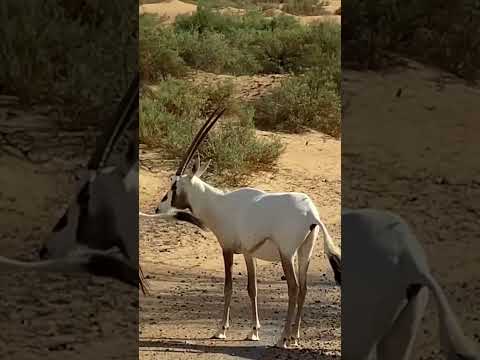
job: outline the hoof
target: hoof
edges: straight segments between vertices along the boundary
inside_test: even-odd
[[[209,339],[216,339],[225,340],[226,338],[226,337],[225,333],[221,332],[215,334]]]
[[[277,348],[288,349],[287,343],[287,339],[286,338],[282,338],[280,339],[279,339],[275,346],[277,347]]]
[[[254,334],[249,334],[245,339],[245,340],[252,341],[259,341],[260,339],[258,335]]]
[[[288,342],[288,347],[296,348],[300,348],[299,347],[298,339],[296,338],[291,338]]]

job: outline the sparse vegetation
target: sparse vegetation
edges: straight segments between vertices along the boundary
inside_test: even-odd
[[[298,15],[319,15],[324,13],[323,7],[325,6],[325,1],[321,0],[202,0],[198,1],[192,0],[186,0],[186,2],[198,4],[212,8],[222,8],[231,7],[252,10],[263,10],[271,8],[278,8],[282,7],[283,10],[288,13]]]
[[[340,66],[335,73],[319,69],[311,70],[305,74],[288,79],[278,88],[268,95],[256,101],[255,122],[258,128],[293,132],[301,132],[308,128],[317,130],[335,137],[339,137],[341,132],[340,72]]]
[[[184,60],[180,57],[177,39],[172,31],[168,31],[162,24],[158,17],[149,15],[142,15],[139,27],[139,70],[140,76],[144,81],[151,82],[155,82],[162,79],[166,79],[171,76],[176,77],[182,77],[187,71]]]
[[[377,68],[385,65],[387,52],[393,52],[403,54],[443,68],[464,78],[472,80],[478,78],[480,66],[480,2],[476,0],[464,0],[456,2],[445,2],[429,0],[413,1],[385,0],[381,1],[363,0],[355,0],[344,4],[344,18],[348,19],[342,28],[342,43],[345,65],[366,68]]]
[[[281,152],[282,147],[278,139],[263,140],[256,138],[253,120],[253,109],[241,105],[232,98],[232,87],[228,84],[223,84],[218,86],[194,87],[187,81],[172,79],[160,82],[154,90],[146,91],[142,94],[140,108],[140,141],[147,144],[160,147],[167,158],[176,159],[184,154],[195,133],[201,125],[208,113],[221,104],[228,104],[228,113],[225,118],[220,120],[199,149],[203,159],[211,159],[214,172],[222,177],[222,181],[232,185],[238,183],[243,176],[254,170],[269,168],[274,164]]]
[[[113,100],[122,96],[137,66],[137,23],[136,16],[132,16],[137,8],[137,2],[131,1],[120,5],[115,2],[90,2],[86,5],[73,1],[48,0],[42,1],[8,0],[1,3],[0,20],[2,24],[2,40],[0,44],[0,87],[2,94],[17,96],[26,107],[35,104],[51,105],[60,113],[65,114],[62,118],[70,118],[78,125],[83,121],[96,121],[110,115],[116,104]],[[125,11],[125,6],[130,6],[132,11]]]
[[[299,132],[312,128],[336,137],[340,137],[340,25],[325,23],[313,25],[302,25],[294,17],[286,16],[267,18],[258,10],[249,11],[243,15],[223,15],[209,7],[200,4],[195,14],[177,17],[174,25],[163,25],[161,20],[152,15],[140,15],[140,71],[142,80],[153,85],[145,87],[141,97],[140,122],[140,141],[151,146],[160,147],[165,158],[176,159],[183,154],[196,131],[209,112],[223,102],[228,104],[228,113],[217,125],[200,149],[203,158],[213,160],[214,172],[227,183],[237,184],[243,176],[254,170],[272,167],[281,152],[282,146],[278,139],[261,139],[256,136],[255,126],[262,129],[280,131]],[[249,105],[233,98],[233,84],[199,86],[181,78],[189,75],[191,70],[201,70],[218,74],[244,75],[263,74],[290,74],[285,82],[266,96]]]
[[[283,10],[288,13],[298,15],[320,15],[325,13],[324,8],[326,4],[325,1],[313,0],[288,0]]]
[[[333,59],[339,56],[340,26],[333,24],[322,24],[315,26],[302,25],[290,16],[281,16],[270,19],[255,11],[248,12],[245,16],[223,15],[215,12],[208,8],[200,7],[193,16],[179,16],[174,27],[163,26],[151,15],[142,15],[140,19],[141,39],[140,49],[141,55],[140,65],[143,79],[153,81],[170,74],[175,77],[184,73],[183,63],[193,68],[216,73],[224,73],[236,75],[244,75],[264,73],[301,73],[313,66],[325,66],[325,59]]]

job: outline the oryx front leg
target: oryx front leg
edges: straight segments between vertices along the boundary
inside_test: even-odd
[[[224,250],[223,253],[225,273],[224,294],[224,309],[222,325],[221,327],[213,337],[217,339],[226,339],[226,332],[229,327],[230,307],[232,292],[233,281],[232,279],[233,257],[233,251]]]
[[[288,291],[288,307],[287,316],[284,329],[282,334],[277,343],[277,347],[287,348],[288,342],[291,337],[292,324],[293,322],[298,297],[299,287],[294,265],[294,261],[293,256],[286,256],[281,254],[281,260],[284,273],[287,281]]]
[[[257,297],[257,287],[256,270],[256,266],[255,259],[250,256],[244,255],[247,269],[248,277],[248,283],[247,287],[249,296],[251,301],[252,313],[252,330],[249,334],[246,339],[249,340],[258,341],[259,339],[258,331],[260,327],[258,316]]]

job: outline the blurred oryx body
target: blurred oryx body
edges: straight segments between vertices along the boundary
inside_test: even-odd
[[[128,148],[120,164],[113,166],[105,166],[112,152],[122,135],[133,125],[133,131],[137,132],[139,81],[137,74],[107,128],[97,140],[97,147],[89,163],[88,169],[78,177],[76,196],[52,230],[51,235],[39,252],[43,261],[27,263],[4,258],[0,258],[0,269],[7,270],[18,269],[61,272],[78,271],[85,271],[96,275],[113,277],[125,282],[145,289],[138,262],[138,219],[136,215],[138,210],[138,163],[137,138],[133,133]]]
[[[307,271],[314,246],[320,229],[324,237],[324,249],[334,271],[336,281],[340,283],[340,251],[334,244],[312,201],[307,195],[300,193],[269,193],[253,188],[243,188],[229,192],[224,192],[202,181],[201,176],[209,165],[201,167],[199,158],[194,162],[192,174],[184,174],[186,168],[198,146],[209,130],[224,112],[213,114],[199,132],[193,142],[176,174],[172,179],[171,188],[165,195],[156,211],[158,213],[169,213],[172,208],[182,210],[187,209],[214,233],[223,251],[225,269],[224,312],[222,326],[213,337],[224,339],[229,325],[229,314],[232,291],[232,270],[234,254],[243,254],[245,259],[248,272],[248,291],[252,305],[252,330],[247,339],[258,340],[258,330],[260,326],[258,318],[255,258],[281,262],[287,280],[289,300],[287,317],[283,333],[277,344],[280,348],[296,344],[299,338],[300,321],[307,288]],[[297,259],[298,268],[294,266]],[[291,328],[294,323],[293,334]]]
[[[398,216],[389,212],[370,209],[343,209],[342,214],[343,273],[342,302],[342,358],[346,360],[410,360],[415,338],[428,301],[429,291],[433,294],[438,305],[441,340],[448,360],[480,360],[480,357],[472,342],[464,336],[457,320],[441,288],[431,274],[423,249],[406,223]]]

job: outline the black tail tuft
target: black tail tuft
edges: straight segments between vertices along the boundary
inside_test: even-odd
[[[334,277],[336,282],[338,286],[341,286],[341,261],[339,257],[334,255],[328,257],[330,264],[334,273]]]

